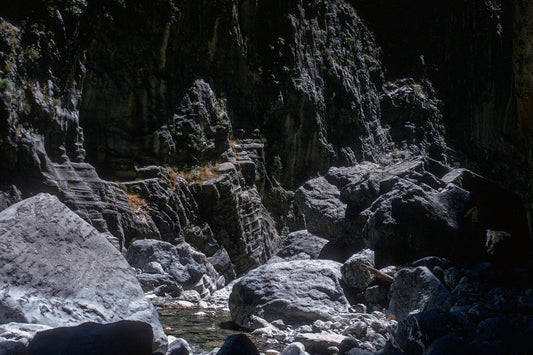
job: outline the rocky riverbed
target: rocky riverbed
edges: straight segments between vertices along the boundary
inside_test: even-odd
[[[347,354],[532,353],[533,168],[531,110],[533,2],[522,0],[459,1],[251,0],[45,0],[29,5],[29,1],[0,2],[0,354],[92,353],[97,354],[185,354],[189,353],[246,354]]]

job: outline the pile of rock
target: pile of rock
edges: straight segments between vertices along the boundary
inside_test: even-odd
[[[505,353],[530,353],[533,349],[527,340],[533,328],[533,290],[526,286],[531,284],[532,270],[514,269],[505,273],[490,263],[481,263],[469,268],[462,268],[444,258],[430,257],[420,259],[403,268],[392,266],[375,270],[373,250],[365,249],[352,256],[343,264],[328,260],[309,259],[282,261],[276,258],[273,263],[259,267],[236,281],[229,299],[231,315],[235,323],[275,342],[290,344],[281,354],[328,354],[405,353],[441,352],[454,353],[460,348],[476,353],[485,353],[492,348]]]
[[[297,190],[295,197],[297,205],[305,218],[307,231],[353,250],[368,248],[376,251],[377,265],[404,264],[429,255],[437,255],[458,260],[470,260],[482,256],[484,246],[464,216],[476,199],[481,201],[482,227],[508,231],[514,237],[515,250],[522,250],[520,238],[527,239],[528,231],[526,218],[519,198],[478,175],[464,169],[453,169],[434,160],[419,157],[396,162],[386,166],[365,162],[351,167],[331,168],[325,176],[310,180]]]
[[[184,290],[193,291],[188,293],[190,298],[194,295],[202,299],[208,298],[215,290],[225,286],[225,278],[218,273],[203,253],[197,251],[185,242],[175,246],[166,242],[148,239],[135,241],[128,250],[126,257],[127,261],[136,269],[138,278],[144,291],[149,292],[161,297],[166,296],[176,298],[181,296]]]

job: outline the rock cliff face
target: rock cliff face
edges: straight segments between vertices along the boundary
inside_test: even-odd
[[[154,238],[176,243],[186,241],[210,258],[224,248],[237,274],[264,263],[274,252],[280,235],[304,227],[302,216],[294,207],[292,191],[317,174],[325,174],[331,166],[353,166],[366,160],[384,166],[415,155],[428,156],[443,163],[458,161],[518,192],[525,202],[528,214],[530,136],[528,125],[531,33],[528,2],[440,2],[430,5],[414,0],[405,4],[362,1],[277,1],[219,0],[207,2],[163,0],[157,1],[61,1],[43,1],[38,7],[1,5],[0,12],[0,160],[0,207],[4,208],[20,199],[44,190],[56,195],[72,209],[99,230],[115,237],[119,247],[137,239]],[[362,236],[364,223],[345,226]],[[351,201],[347,213],[355,213],[352,207],[365,201]]]
[[[382,62],[388,70],[387,78],[415,77],[424,82],[431,82],[437,96],[443,103],[442,112],[446,128],[446,140],[453,150],[450,157],[465,166],[519,193],[524,201],[531,221],[531,188],[528,183],[531,179],[531,158],[530,153],[532,132],[530,124],[533,107],[531,103],[531,44],[533,40],[531,33],[531,3],[527,1],[494,0],[486,1],[440,1],[429,3],[418,0],[403,2],[351,0],[360,15],[374,32],[383,49]]]

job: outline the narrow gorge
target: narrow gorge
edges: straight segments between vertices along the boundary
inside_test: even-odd
[[[525,0],[428,1],[304,0],[45,0],[38,3],[22,0],[0,5],[0,335],[0,354],[302,354],[523,354],[532,353],[533,319],[533,2]]]

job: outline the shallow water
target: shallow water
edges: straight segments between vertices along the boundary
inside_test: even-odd
[[[227,337],[233,334],[243,333],[242,331],[224,328],[220,327],[231,320],[229,313],[221,310],[204,309],[196,308],[158,308],[160,319],[166,334],[185,339],[191,347],[193,354],[207,354],[214,348],[221,347]],[[263,352],[268,349],[274,349],[280,351],[285,347],[283,344],[271,344],[267,339],[256,337],[248,333],[244,333],[255,343],[259,350]],[[198,312],[202,312],[206,315],[198,315]]]

